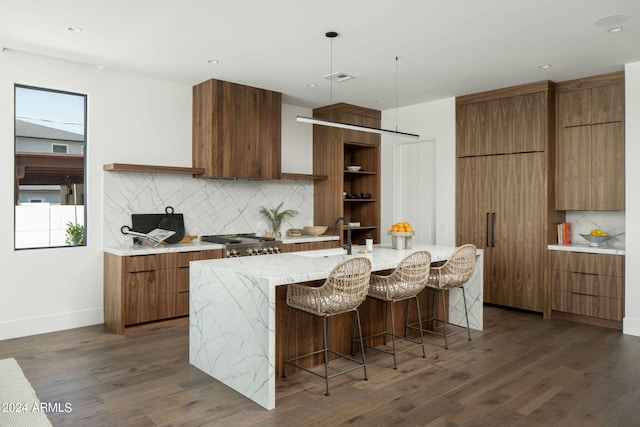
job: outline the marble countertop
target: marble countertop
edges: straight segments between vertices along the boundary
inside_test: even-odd
[[[117,246],[105,247],[103,251],[114,255],[123,256],[130,256],[143,255],[158,254],[176,252],[186,252],[221,249],[224,248],[224,245],[214,243],[202,242],[197,238],[189,243],[167,244],[163,244],[156,246],[146,245],[139,245]]]
[[[413,249],[404,249],[400,250],[392,249],[390,245],[374,245],[373,253],[358,253],[365,247],[355,245],[352,251],[353,255],[347,255],[341,248],[297,252],[255,257],[226,258],[193,262],[197,264],[203,263],[218,270],[226,270],[232,272],[240,272],[245,276],[267,280],[270,284],[275,286],[285,284],[312,281],[325,279],[338,262],[353,256],[363,256],[369,258],[372,263],[372,271],[379,271],[395,268],[403,257],[414,251],[422,249],[428,250],[431,254],[433,262],[437,261],[446,260],[456,247],[425,245],[413,245]]]
[[[198,239],[194,239],[190,243],[168,244],[163,244],[156,246],[146,245],[134,245],[134,244],[119,246],[110,246],[103,249],[104,252],[119,256],[128,256],[143,255],[158,254],[174,252],[185,252],[222,249],[226,246],[220,244],[203,242]],[[287,236],[282,238],[283,244],[307,243],[314,242],[338,240],[338,236],[324,235],[316,237],[310,236],[293,237]]]
[[[573,244],[571,245],[548,245],[548,250],[565,251],[578,252],[600,254],[625,255],[625,246],[609,246],[605,245],[596,247],[589,246],[588,244]]]

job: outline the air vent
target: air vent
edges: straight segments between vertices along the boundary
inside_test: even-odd
[[[324,79],[331,80],[338,82],[340,82],[348,80],[355,78],[355,76],[353,76],[340,72],[335,72],[330,74],[323,76]]]

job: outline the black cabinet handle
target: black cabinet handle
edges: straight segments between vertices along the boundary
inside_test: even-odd
[[[177,292],[180,294],[188,293],[191,291],[189,290],[181,290]]]
[[[495,247],[495,219],[496,215],[494,211],[492,214],[492,247]]]
[[[485,246],[488,247],[489,247],[489,212],[487,212],[486,215],[486,219],[485,226],[486,224],[485,235]]]
[[[146,269],[148,270],[143,270],[131,271],[130,274],[136,274],[140,273],[153,272],[157,270],[153,269]]]

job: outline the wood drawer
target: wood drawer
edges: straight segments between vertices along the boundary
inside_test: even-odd
[[[552,289],[565,292],[621,299],[624,297],[624,289],[623,278],[614,276],[600,275],[560,270],[552,270]]]
[[[136,256],[130,256],[124,257],[124,272],[133,273],[139,272],[152,271],[156,270],[158,266],[157,261],[157,255],[138,255]]]
[[[174,252],[162,254],[158,255],[159,260],[158,264],[159,268],[163,269],[172,268],[189,268],[189,262],[193,260],[201,260],[203,255],[201,251],[195,251],[193,252]]]
[[[610,298],[602,296],[595,296],[569,292],[553,289],[553,298],[552,309],[558,311],[593,317],[618,321],[622,321],[624,310],[624,303],[623,299]]]
[[[619,255],[598,254],[561,251],[551,251],[551,264],[550,268],[553,270],[561,270],[574,272],[622,277],[624,276],[624,257]]]

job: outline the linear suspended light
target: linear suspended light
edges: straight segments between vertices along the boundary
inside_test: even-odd
[[[406,137],[414,139],[419,139],[421,135],[409,133],[384,129],[365,126],[348,124],[349,123],[337,122],[323,119],[313,118],[297,115],[297,121],[319,125],[366,132],[380,134],[385,134]]]
[[[414,139],[420,139],[419,135],[415,134],[384,129],[359,125],[355,125],[341,122],[337,122],[329,120],[301,116],[297,115],[297,121],[319,125],[359,131],[380,134],[385,134],[411,138]],[[323,78],[329,78],[330,82],[330,103],[333,103],[333,78],[338,74],[343,74],[341,73],[333,73],[333,39],[337,37],[339,33],[332,31],[325,33],[326,37],[330,39],[331,43],[330,66],[330,73]],[[397,127],[397,94],[398,90],[397,75],[398,75],[397,68],[398,57],[396,57],[396,129]]]

